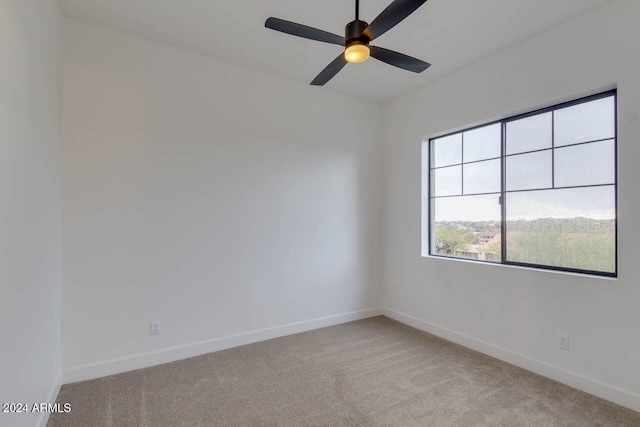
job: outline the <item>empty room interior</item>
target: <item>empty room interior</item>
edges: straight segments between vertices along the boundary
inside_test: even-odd
[[[289,0],[0,0],[0,212],[1,218],[0,426],[521,426],[640,426],[640,215],[640,54],[640,2],[633,0],[333,0],[306,2]]]

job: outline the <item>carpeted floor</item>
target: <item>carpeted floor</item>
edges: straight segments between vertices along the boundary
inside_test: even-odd
[[[63,386],[56,402],[71,404],[72,412],[51,415],[48,427],[67,426],[163,427],[187,426],[524,426],[640,426],[640,414],[521,369],[411,328],[384,317],[376,317],[218,352],[141,370]]]

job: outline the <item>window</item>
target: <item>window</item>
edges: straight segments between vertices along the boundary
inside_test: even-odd
[[[423,142],[423,254],[446,257],[610,276],[617,275],[616,234],[616,91],[611,91],[436,138]]]

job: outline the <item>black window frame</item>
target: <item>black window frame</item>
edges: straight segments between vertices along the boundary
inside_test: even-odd
[[[428,157],[428,184],[426,208],[423,200],[422,209],[427,209],[427,254],[431,257],[477,262],[488,264],[513,266],[615,278],[618,277],[618,130],[617,88],[583,97],[516,115],[447,133],[429,138],[427,142]],[[506,190],[507,158],[511,156],[539,152],[550,151],[552,158],[551,162],[552,184],[551,189],[568,189],[613,186],[614,198],[614,271],[610,272],[563,267],[512,261],[507,260],[507,218],[506,194],[511,193],[537,190]],[[461,165],[462,183],[461,195],[465,196],[464,191],[464,164],[498,159],[492,158],[468,162],[464,162],[464,133],[496,124],[500,124],[501,142],[500,148],[501,174],[500,192],[479,193],[467,194],[467,196],[499,194],[500,212],[501,253],[499,261],[477,260],[434,253],[433,240],[433,200],[437,198],[456,196],[433,196],[434,185],[432,172],[437,169]],[[614,184],[575,185],[559,187],[555,187],[555,150],[559,147],[555,146],[554,111],[613,96],[614,108],[614,134],[613,139],[614,151]],[[552,147],[510,154],[506,152],[506,129],[508,122],[552,112]],[[461,162],[456,164],[434,167],[432,141],[460,134],[462,139],[461,152]],[[606,138],[559,146],[570,147],[611,140],[613,138]],[[424,188],[421,193],[424,201]],[[425,173],[424,165],[420,168]]]

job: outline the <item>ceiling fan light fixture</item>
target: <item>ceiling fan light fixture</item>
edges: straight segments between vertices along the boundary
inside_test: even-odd
[[[346,47],[344,54],[346,60],[351,63],[360,63],[366,61],[370,56],[370,49],[368,45],[364,43],[358,41],[350,44]]]

